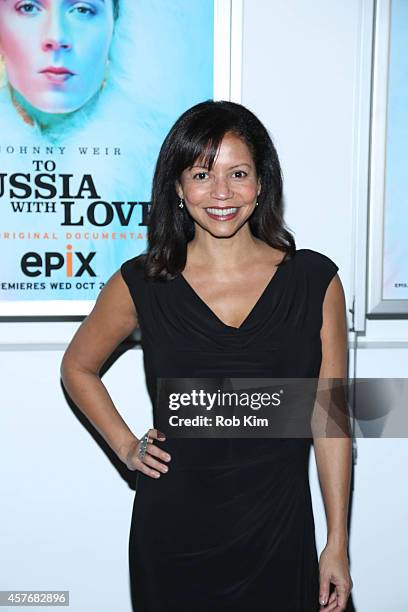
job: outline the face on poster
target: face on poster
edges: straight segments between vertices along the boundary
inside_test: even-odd
[[[1,257],[0,314],[10,314],[10,306],[25,304],[27,316],[34,313],[53,314],[51,306],[60,305],[59,314],[71,314],[70,304],[94,300],[105,282],[124,260],[145,250],[147,221],[154,165],[161,145],[171,125],[182,112],[194,104],[213,97],[214,29],[214,1],[168,0],[0,0],[0,253]]]
[[[23,1],[3,0],[0,4],[0,21],[1,43],[0,50],[3,57],[8,81],[21,102],[47,113],[67,113],[76,111],[85,105],[100,89],[106,73],[110,46],[112,42],[117,3],[110,0],[87,2],[68,2],[64,0]]]

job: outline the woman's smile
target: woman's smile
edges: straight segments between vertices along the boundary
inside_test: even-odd
[[[232,219],[236,217],[238,213],[239,209],[238,207],[210,207],[204,209],[209,217],[217,221],[227,221]]]

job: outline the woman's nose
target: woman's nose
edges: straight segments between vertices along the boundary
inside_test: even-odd
[[[224,177],[216,177],[213,183],[212,190],[212,197],[219,199],[226,199],[231,197],[232,193],[228,179]]]

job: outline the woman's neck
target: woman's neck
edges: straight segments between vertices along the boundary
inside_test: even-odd
[[[265,251],[270,251],[270,247],[263,241],[253,236],[247,223],[235,235],[228,238],[216,238],[200,227],[196,227],[196,233],[194,239],[188,243],[187,250],[189,265],[199,265],[206,261],[206,266],[215,272],[218,270],[233,270],[253,260],[261,254],[262,258]]]

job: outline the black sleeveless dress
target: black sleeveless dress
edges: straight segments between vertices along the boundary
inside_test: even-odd
[[[129,563],[133,605],[136,612],[313,612],[319,611],[319,573],[308,471],[311,438],[168,438],[163,442],[154,442],[172,455],[168,472],[156,479],[138,472],[129,541]],[[271,272],[272,278],[256,304],[239,328],[224,324],[198,295],[181,274],[168,282],[144,280],[141,255],[123,262],[121,271],[138,313],[147,387],[153,405],[153,426],[156,427],[155,406],[158,377],[289,377],[318,378],[321,362],[322,305],[327,287],[338,268],[332,260],[317,251],[300,248],[293,257]]]

